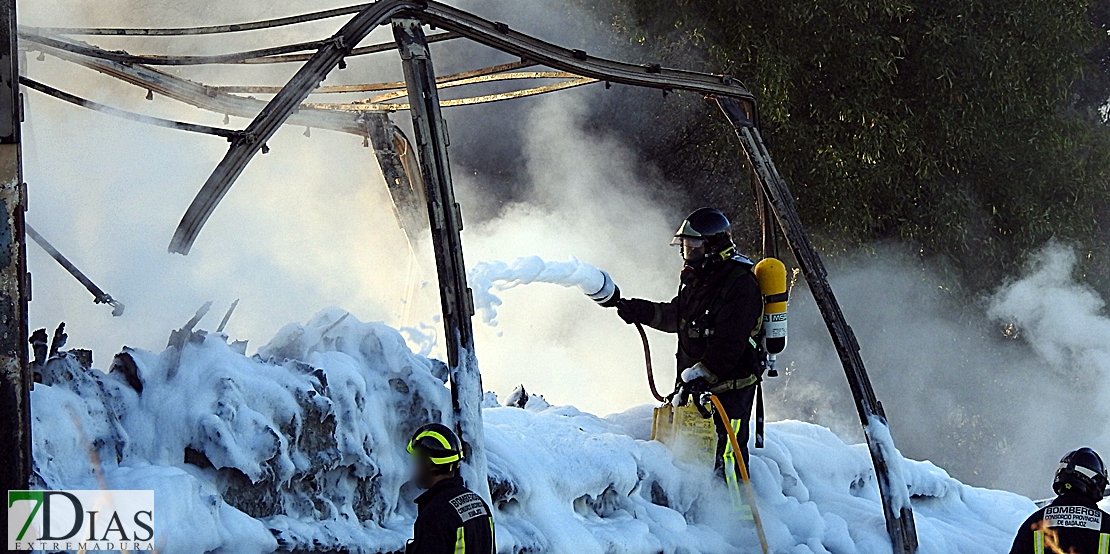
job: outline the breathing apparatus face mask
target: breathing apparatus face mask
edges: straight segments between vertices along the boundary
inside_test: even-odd
[[[673,246],[679,246],[681,256],[687,264],[695,264],[701,262],[705,257],[705,248],[706,242],[704,239],[688,237],[675,237],[671,244]]]

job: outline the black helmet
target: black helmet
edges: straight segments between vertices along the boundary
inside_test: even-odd
[[[414,434],[407,447],[407,451],[411,454],[425,458],[434,466],[444,466],[448,469],[452,469],[463,457],[460,440],[452,430],[443,424],[431,423],[420,427]]]
[[[727,218],[721,211],[714,208],[700,208],[687,217],[675,234],[672,245],[682,245],[684,239],[704,240],[704,257],[710,259],[717,257],[727,257],[734,247],[731,234],[731,227]]]
[[[1103,497],[1108,481],[1107,469],[1099,455],[1091,449],[1084,447],[1069,453],[1061,459],[1061,463],[1055,475],[1053,490],[1058,494],[1063,494],[1067,492],[1077,492],[1099,502]]]

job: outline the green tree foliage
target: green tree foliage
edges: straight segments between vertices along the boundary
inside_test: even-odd
[[[1089,253],[1091,276],[1106,292],[1110,219],[1110,132],[1100,111],[1110,94],[1110,3],[1074,0],[624,0],[634,19],[620,22],[636,41],[665,50],[679,44],[699,52],[708,68],[742,78],[760,102],[762,123],[778,166],[792,186],[803,216],[828,252],[894,239],[918,243],[924,256],[947,258],[973,288],[993,287],[1031,251],[1053,238],[1078,244]],[[724,126],[702,120],[718,117],[707,109],[676,134],[682,164],[661,161],[665,171],[678,180],[681,166],[724,167],[737,158],[735,140]],[[689,186],[735,189],[736,175],[724,169]]]

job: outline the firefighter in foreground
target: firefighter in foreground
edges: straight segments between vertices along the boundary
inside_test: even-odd
[[[417,430],[407,447],[413,462],[413,483],[426,491],[417,498],[418,514],[414,527],[414,537],[406,547],[406,554],[495,554],[494,528],[490,509],[480,496],[466,488],[458,472],[462,457],[461,443],[453,431],[441,424],[428,424]]]
[[[1097,503],[1102,499],[1108,483],[1107,469],[1099,455],[1089,448],[1082,448],[1069,453],[1062,460],[1054,478],[1053,489],[1058,497],[1028,518],[1019,530],[1010,554],[1110,554],[1110,515],[1098,508]]]
[[[756,391],[762,372],[756,337],[763,317],[764,300],[753,269],[754,262],[736,252],[728,219],[717,209],[701,208],[684,220],[671,245],[679,246],[685,263],[677,296],[669,302],[660,303],[639,299],[620,299],[615,302],[620,317],[628,324],[639,323],[666,332],[678,334],[678,378],[671,404],[682,405],[705,391],[716,395],[725,408],[739,443],[744,464],[748,462],[749,423]],[[738,486],[735,457],[726,429],[720,418],[715,418],[717,439],[715,468],[735,490]]]

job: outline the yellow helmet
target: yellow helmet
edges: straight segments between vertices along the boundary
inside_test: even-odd
[[[459,462],[463,456],[461,443],[457,436],[451,429],[444,425],[436,423],[431,423],[420,427],[414,434],[407,447],[408,453],[425,458],[434,466],[450,466]]]

